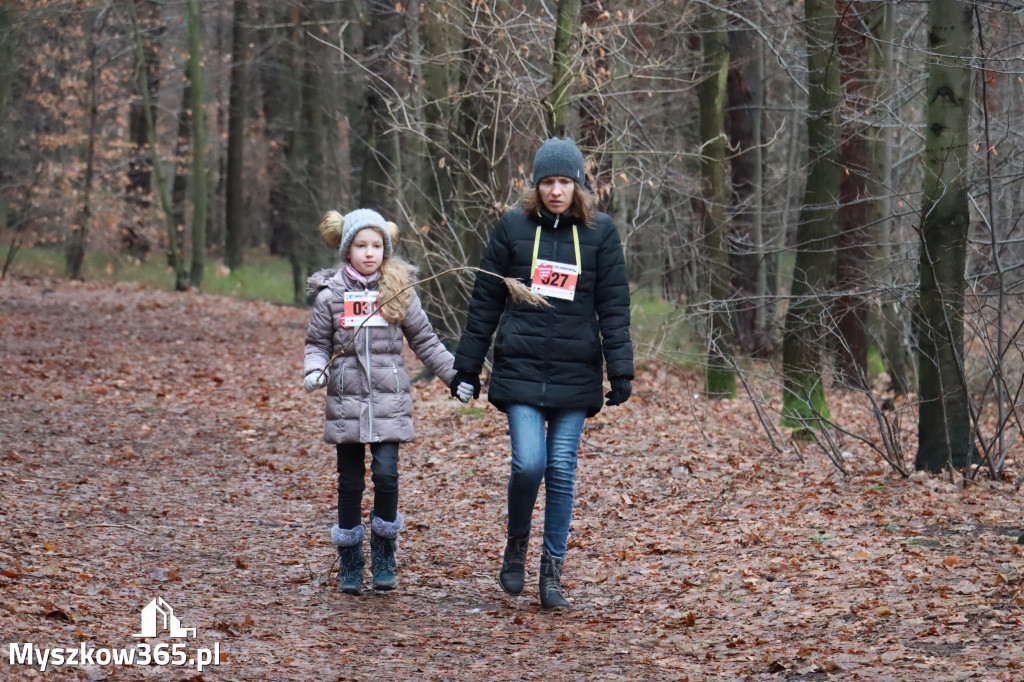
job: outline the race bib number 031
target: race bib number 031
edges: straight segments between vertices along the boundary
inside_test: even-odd
[[[576,265],[538,259],[531,287],[532,292],[543,296],[568,300],[574,300],[579,272]]]
[[[346,328],[355,328],[361,326],[387,326],[387,322],[376,310],[377,291],[351,291],[344,294],[344,314],[341,320],[341,327]]]

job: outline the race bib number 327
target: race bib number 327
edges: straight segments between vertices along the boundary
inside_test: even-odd
[[[344,314],[341,320],[341,327],[346,328],[355,328],[361,326],[387,326],[387,322],[376,310],[377,291],[350,291],[344,293]]]
[[[574,299],[579,271],[576,265],[544,260],[538,260],[534,274],[531,290],[534,293],[548,297],[562,299],[570,301]]]

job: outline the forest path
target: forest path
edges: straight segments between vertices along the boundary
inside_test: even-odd
[[[335,515],[333,449],[321,442],[323,392],[307,395],[301,390],[301,360],[308,310],[199,294],[61,281],[0,281],[0,546],[0,678],[21,679],[370,680],[630,679],[634,680],[1021,679],[1024,648],[1020,495],[1009,488],[960,490],[938,477],[897,478],[851,445],[851,477],[842,477],[816,452],[775,454],[747,400],[710,404],[693,396],[699,383],[652,369],[640,373],[632,400],[589,421],[580,457],[576,511],[564,580],[575,608],[569,613],[544,613],[536,597],[537,532],[531,543],[526,592],[515,600],[503,594],[496,581],[503,536],[508,447],[503,416],[481,400],[464,409],[436,379],[413,386],[419,440],[402,448],[400,507],[408,521],[400,539],[400,589],[356,598],[335,593],[329,530]],[[95,665],[40,673],[11,661],[12,644],[32,643],[38,648],[127,648],[139,645],[140,611],[157,596],[167,601],[183,626],[198,628],[185,651],[218,647],[223,662],[200,673],[187,667]]]

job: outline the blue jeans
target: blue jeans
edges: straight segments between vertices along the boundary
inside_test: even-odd
[[[565,554],[574,503],[574,487],[577,456],[586,415],[586,409],[546,409],[525,405],[510,405],[507,410],[512,452],[511,472],[508,485],[508,531],[510,535],[520,535],[530,530],[532,515],[541,482],[545,482],[546,492],[543,549],[553,556],[561,557]]]

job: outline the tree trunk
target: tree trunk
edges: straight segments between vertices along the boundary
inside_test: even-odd
[[[12,87],[16,70],[14,56],[17,52],[17,40],[19,33],[14,24],[14,10],[4,5],[0,7],[0,233],[8,228],[9,194],[7,189],[10,185],[11,175],[8,165],[11,154],[11,144],[13,139],[10,121],[10,107]]]
[[[190,153],[192,130],[192,113],[190,104],[192,87],[190,82],[186,80],[177,120],[178,125],[174,155],[174,176],[172,180],[170,201],[175,229],[176,250],[180,250],[181,256],[178,260],[173,262],[168,257],[168,264],[177,271],[176,261],[184,269],[184,257],[189,181],[189,168],[186,161]],[[188,273],[183,270],[181,277],[176,277],[176,290],[187,290],[185,282]]]
[[[192,263],[190,271],[190,286],[201,288],[204,273],[206,253],[207,213],[209,191],[205,156],[206,134],[204,93],[201,48],[201,25],[198,0],[188,0],[189,51],[188,74],[190,96],[189,101],[193,115],[192,136]]]
[[[393,182],[396,178],[396,135],[391,126],[387,98],[392,96],[390,85],[394,76],[391,62],[388,57],[388,47],[391,41],[402,29],[402,19],[390,4],[370,1],[367,10],[362,13],[363,65],[374,76],[368,80],[365,72],[359,73],[363,97],[355,104],[360,107],[357,117],[361,125],[356,135],[362,142],[357,149],[360,157],[357,163],[361,169],[360,198],[361,205],[372,202],[382,214],[389,217],[398,214]]]
[[[759,283],[763,281],[767,290],[766,262],[763,246],[763,225],[759,219],[762,188],[761,120],[763,115],[763,68],[757,52],[761,40],[746,22],[735,21],[729,32],[730,63],[727,84],[728,100],[726,118],[730,147],[736,151],[730,155],[732,187],[732,216],[729,234],[729,262],[736,301],[732,311],[733,341],[737,347],[756,355],[763,355],[769,344],[767,329],[767,291],[760,290]],[[756,9],[750,0],[745,0],[735,8],[749,19],[754,20]]]
[[[839,65],[834,43],[836,24],[835,0],[806,0],[805,5],[805,25],[808,54],[808,139],[809,165],[797,232],[797,251],[783,341],[783,361],[784,385],[782,425],[799,429],[823,427],[822,420],[831,418],[824,394],[822,367],[822,348],[826,341],[823,326],[824,306],[819,296],[824,294],[833,281],[833,258],[835,209],[839,190],[837,107],[839,102]]]
[[[159,21],[151,21],[155,27],[148,40],[142,40],[142,58],[136,67],[135,88],[129,110],[129,141],[130,145],[125,190],[126,203],[145,208],[149,206],[153,187],[152,149],[149,144],[149,121],[156,121],[153,99],[159,91],[160,79],[160,59],[156,41],[166,30]],[[136,224],[125,226],[122,240],[124,248],[140,259],[146,258],[152,246],[137,218]],[[132,3],[131,13],[135,32],[141,31],[140,21],[149,18],[160,10],[157,4],[150,2]],[[158,192],[166,192],[166,188],[157,188]],[[144,11],[143,17],[138,16],[137,11]]]
[[[145,81],[137,85],[143,96],[143,110],[146,126],[146,139],[150,154],[151,168],[163,212],[168,241],[168,261],[175,275],[175,290],[185,290],[187,286],[173,210],[165,181],[164,181],[156,135],[156,127],[150,91]],[[146,73],[146,54],[134,2],[128,2],[128,7],[133,29],[133,39],[137,68],[141,81]]]
[[[243,263],[247,218],[244,181],[245,175],[245,142],[248,102],[247,92],[249,85],[249,32],[247,27],[248,17],[246,0],[234,0],[232,51],[227,149],[225,262],[229,268],[236,269]]]
[[[919,445],[915,468],[935,472],[947,467],[960,468],[972,462],[977,454],[971,427],[969,399],[963,369],[964,280],[969,219],[968,194],[969,169],[968,138],[971,101],[972,3],[958,0],[930,0],[930,55],[926,98],[926,130],[920,262],[920,318],[918,322],[919,394]]]
[[[868,195],[872,198],[868,207],[867,223],[874,226],[872,242],[876,245],[871,260],[876,263],[873,278],[885,288],[878,303],[874,336],[880,344],[885,368],[889,375],[891,388],[898,396],[909,392],[906,365],[906,351],[903,328],[902,297],[896,295],[893,244],[898,244],[893,216],[893,197],[890,189],[893,185],[893,135],[890,128],[894,118],[888,113],[888,103],[892,101],[893,39],[895,31],[896,7],[888,3],[881,7],[873,8],[867,12],[869,31],[873,37],[869,44],[867,81],[871,90],[870,98],[874,103],[871,116],[873,122],[868,132]]]
[[[579,6],[580,0],[559,0],[557,10],[552,67],[552,88],[548,103],[549,109],[548,131],[551,136],[564,137],[567,133],[569,106],[569,91],[573,81],[571,65],[571,53],[575,28],[578,24]]]
[[[610,147],[613,136],[613,127],[611,119],[611,51],[603,43],[603,33],[596,28],[602,20],[603,9],[599,0],[582,0],[580,11],[580,22],[588,27],[582,38],[583,67],[590,85],[590,90],[581,100],[579,108],[579,146],[592,152],[594,164],[591,170],[593,177],[592,185],[597,197],[599,211],[612,213],[612,175]]]
[[[81,187],[80,204],[77,218],[69,235],[65,251],[66,273],[69,278],[79,280],[83,278],[82,272],[88,239],[89,226],[92,215],[92,194],[95,169],[95,149],[96,145],[98,109],[97,90],[98,72],[96,35],[100,29],[100,18],[108,13],[100,10],[91,10],[84,15],[84,26],[87,33],[87,54],[88,68],[86,76],[86,112],[87,116],[86,129],[85,168]]]
[[[729,59],[728,38],[723,0],[713,0],[702,8],[701,20],[704,62],[704,72],[699,88],[701,151],[701,166],[703,197],[702,225],[706,258],[707,302],[710,309],[708,317],[708,347],[705,395],[711,399],[735,398],[735,373],[730,362],[732,338],[730,307],[731,296],[727,243],[728,223],[725,213],[727,203],[724,116]]]
[[[836,285],[838,296],[834,301],[832,317],[836,328],[836,380],[848,386],[866,388],[867,368],[867,249],[869,229],[868,216],[868,144],[861,113],[869,107],[865,90],[866,73],[866,28],[861,16],[865,3],[840,2],[839,7],[840,23],[837,34],[841,67],[841,85],[849,115],[842,131],[841,153],[842,175],[838,216],[838,235],[836,257]]]

